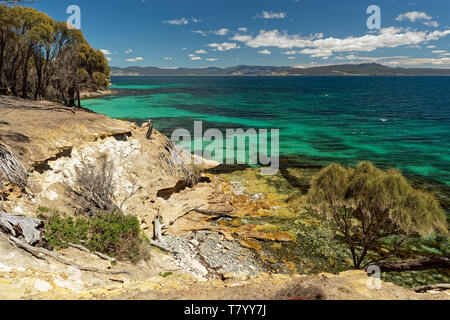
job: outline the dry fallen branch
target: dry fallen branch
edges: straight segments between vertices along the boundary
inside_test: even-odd
[[[435,256],[433,257],[419,259],[403,261],[396,261],[382,262],[377,264],[382,272],[392,272],[415,271],[419,271],[433,269],[450,269],[450,256]]]
[[[161,219],[163,218],[159,215],[157,215],[154,220],[153,223],[154,229],[154,239],[157,239],[155,240],[150,240],[150,245],[154,246],[164,251],[171,252],[173,251],[168,248],[168,247],[164,245],[164,241],[162,236],[163,230],[167,228],[167,225],[163,224]]]
[[[48,256],[59,262],[72,267],[79,269],[79,270],[103,274],[113,275],[122,274],[126,274],[131,276],[131,273],[127,271],[113,271],[103,270],[92,267],[88,267],[82,266],[64,259],[52,252],[42,248],[33,247],[20,240],[15,238],[11,236],[9,239],[13,244],[23,249],[28,252],[32,253],[34,255],[43,255]]]
[[[68,243],[69,246],[77,249],[81,251],[82,251],[96,255],[101,258],[110,262],[116,262],[116,259],[108,256],[99,252],[93,251],[90,250],[81,245],[74,244],[72,243]]]
[[[425,293],[429,291],[441,291],[450,290],[450,284],[435,284],[433,285],[429,285],[417,287],[412,289],[414,291],[417,293]]]
[[[43,234],[44,225],[42,221],[38,219],[27,217],[20,215],[16,215],[5,213],[0,213],[0,228],[6,231],[10,234],[15,237],[23,236],[26,243],[32,245],[36,244],[43,245],[45,241]]]
[[[149,244],[152,246],[156,247],[162,250],[170,253],[174,253],[174,251],[169,248],[162,243],[154,240],[150,240]]]

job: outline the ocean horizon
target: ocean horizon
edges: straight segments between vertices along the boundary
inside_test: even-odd
[[[359,161],[369,160],[383,167],[393,167],[408,175],[419,175],[450,186],[450,77],[370,77],[174,77],[112,77],[111,89],[119,93],[113,96],[84,100],[82,106],[115,118],[138,120],[152,119],[156,128],[170,137],[172,131],[178,128],[192,129],[195,120],[203,121],[204,130],[211,128],[225,129],[250,128],[280,129],[280,156],[314,165],[325,165],[335,161],[344,165],[354,165]]]

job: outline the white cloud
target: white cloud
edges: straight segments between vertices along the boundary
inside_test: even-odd
[[[235,34],[231,39],[232,40],[243,42],[247,42],[251,40],[252,40],[252,36],[248,35]]]
[[[287,55],[294,55],[298,53],[296,50],[290,50],[282,52],[282,54]]]
[[[206,37],[207,35],[208,34],[204,31],[200,30],[196,30],[194,31],[190,31],[193,33],[200,34],[202,36]]]
[[[267,49],[259,51],[260,54],[270,55],[271,53],[271,51]]]
[[[243,32],[248,32],[248,29],[244,27],[240,27],[242,28],[238,28],[238,31]]]
[[[164,24],[177,25],[186,25],[190,23],[190,22],[194,23],[198,23],[202,22],[202,20],[195,18],[186,18],[182,17],[177,19],[167,20],[163,21]]]
[[[294,60],[296,58],[291,56],[287,58],[290,60]]]
[[[164,60],[168,61],[172,61],[175,59],[171,57],[164,57]]]
[[[198,50],[194,52],[197,54],[205,54],[208,52],[206,51],[202,49],[203,50]]]
[[[215,31],[214,30],[214,34],[218,35],[223,36],[227,35],[229,31],[230,30],[226,28],[222,28],[222,29]]]
[[[137,58],[126,59],[127,62],[133,62],[142,61],[145,59],[142,57],[135,57]]]
[[[425,48],[431,48],[429,49],[436,48],[436,46],[432,45],[430,45]]]
[[[391,60],[396,59],[394,60],[403,59],[407,59],[410,57],[406,56],[395,56],[377,57],[373,57],[357,56],[353,54],[345,56],[337,56],[332,60],[354,60],[367,61],[376,62],[386,60]]]
[[[435,21],[433,21],[431,16],[427,15],[425,12],[413,11],[411,12],[407,12],[399,15],[396,19],[398,21],[408,20],[412,22],[414,22],[418,21],[428,26],[434,27],[438,27],[440,25]]]
[[[435,50],[431,52],[437,54],[446,53],[446,51],[442,50]]]
[[[286,18],[287,14],[284,12],[278,12],[278,13],[270,11],[264,11],[260,14],[258,14],[253,18],[271,19],[282,19]]]
[[[209,47],[214,48],[218,51],[226,51],[234,49],[237,49],[241,47],[236,44],[237,43],[230,43],[225,42],[221,43],[212,43],[208,45]]]
[[[406,56],[395,56],[375,57],[371,57],[357,56],[352,54],[345,56],[337,56],[332,60],[348,60],[355,63],[360,63],[361,61],[368,62],[378,62],[388,66],[394,67],[405,66],[405,67],[412,66],[428,66],[426,65],[435,66],[445,66],[450,67],[450,58],[440,57],[442,58],[413,58]],[[446,54],[441,55],[445,56]]]
[[[189,24],[189,20],[185,18],[178,18],[180,19],[167,20],[163,21],[164,24],[177,25],[185,25]]]
[[[202,60],[202,58],[201,57],[193,56],[189,59],[191,60],[195,60],[193,61],[198,60]]]
[[[111,55],[112,53],[112,52],[106,49],[101,49],[100,51],[105,55]]]
[[[274,47],[291,50],[295,48],[299,48],[303,49],[299,53],[310,55],[313,57],[328,57],[337,52],[371,52],[381,48],[393,48],[401,46],[416,45],[428,41],[436,40],[450,34],[450,30],[441,31],[437,30],[431,32],[427,31],[416,31],[409,29],[390,27],[380,30],[378,34],[369,34],[359,37],[352,36],[345,38],[323,38],[323,35],[312,35],[307,38],[302,37],[298,35],[291,35],[274,30],[268,31],[262,30],[256,37],[248,36],[243,37],[238,35],[231,39],[233,40],[243,42],[248,46],[253,48],[270,47]]]
[[[108,57],[106,57],[107,61],[112,61],[112,58]]]
[[[391,66],[422,66],[427,65],[438,66],[442,67],[443,66],[450,67],[450,58],[408,58],[410,59],[392,60],[394,61],[384,62],[383,64]]]
[[[210,58],[206,59],[206,61],[215,62],[215,61],[219,61],[219,59],[215,58]]]
[[[124,51],[125,54],[129,54],[134,52],[133,49],[129,49]]]

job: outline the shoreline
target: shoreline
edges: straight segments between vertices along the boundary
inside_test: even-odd
[[[80,98],[81,100],[85,100],[90,99],[103,97],[108,96],[112,96],[117,94],[120,92],[114,90],[106,89],[107,90],[88,91],[84,91],[80,92]]]
[[[11,128],[21,128],[16,134],[29,137],[26,141],[18,142],[10,137],[5,142],[15,150],[26,151],[22,155],[26,163],[35,168],[36,163],[41,164],[42,173],[35,170],[30,178],[41,190],[37,196],[36,203],[23,199],[16,199],[13,193],[7,204],[13,212],[36,212],[36,204],[71,214],[76,214],[72,205],[77,202],[67,195],[70,181],[76,181],[75,165],[83,160],[94,159],[95,155],[106,150],[115,167],[123,173],[117,180],[117,198],[130,199],[125,202],[124,212],[138,217],[141,229],[150,239],[155,233],[151,227],[157,212],[172,227],[164,236],[167,244],[177,255],[166,255],[154,248],[150,248],[151,262],[144,268],[129,262],[120,262],[120,267],[130,270],[138,276],[114,278],[125,284],[142,280],[149,281],[155,277],[167,287],[172,280],[180,287],[189,288],[178,279],[187,276],[224,286],[231,282],[244,286],[260,273],[274,278],[281,273],[289,281],[298,276],[303,278],[318,279],[314,274],[328,271],[330,279],[338,277],[337,272],[349,269],[342,250],[326,250],[324,243],[328,244],[327,229],[321,226],[320,221],[305,210],[298,190],[290,183],[295,180],[300,183],[309,181],[311,170],[290,170],[288,180],[282,175],[265,180],[255,179],[258,173],[251,170],[235,171],[225,177],[217,177],[213,174],[205,174],[204,179],[191,188],[179,188],[180,177],[167,173],[158,160],[166,145],[167,138],[156,130],[151,141],[146,138],[147,128],[99,115],[61,106],[56,110],[32,101],[24,108],[24,101],[12,98],[4,101],[5,116],[0,128],[9,132]],[[25,253],[19,262],[8,258],[10,253],[17,253],[6,241],[0,241],[4,245],[1,263],[6,266],[19,265],[26,271],[14,277],[19,281],[27,276],[31,265],[38,264]],[[71,260],[82,260],[87,265],[93,265],[103,269],[109,267],[108,262],[97,260],[88,254],[68,249],[67,254]],[[111,279],[90,273],[82,273],[87,290],[93,290],[89,283],[96,281],[100,290],[107,290]],[[130,194],[126,186],[132,173],[134,182],[142,187],[142,191]],[[60,150],[54,150],[54,145],[45,143],[56,136],[60,139]],[[366,284],[367,276],[363,271],[349,271],[359,274],[361,283]],[[311,248],[324,249],[325,258],[315,255]],[[416,296],[407,289],[389,284],[397,291]],[[74,283],[67,283],[73,295],[79,292]],[[58,279],[58,274],[48,273],[45,279]],[[58,271],[65,274],[64,266],[54,263]],[[231,289],[225,296],[232,297],[237,293]],[[9,292],[22,292],[20,288],[12,287]],[[308,250],[302,249],[301,243],[308,243]],[[46,270],[47,265],[37,265],[40,270]],[[48,292],[61,298],[57,290]],[[381,292],[374,292],[373,298],[379,297]],[[143,292],[140,297],[146,298],[149,292]],[[36,123],[33,127],[24,125],[31,122]],[[330,256],[334,266],[328,267]],[[174,276],[162,277],[170,271]],[[274,184],[280,186],[279,190],[272,189]],[[168,199],[164,199],[164,192],[170,195]],[[31,288],[33,294],[39,297],[35,289]],[[314,244],[306,241],[316,238]],[[359,292],[355,297],[362,297]],[[55,182],[49,185],[47,181]]]

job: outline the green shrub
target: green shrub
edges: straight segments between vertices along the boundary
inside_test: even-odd
[[[447,235],[446,216],[438,201],[430,194],[413,188],[401,173],[392,169],[386,171],[378,169],[371,162],[362,162],[354,169],[347,169],[335,164],[323,169],[311,182],[311,187],[308,193],[308,202],[330,221],[333,227],[339,232],[341,240],[347,245],[351,252],[355,268],[367,267],[372,261],[364,262],[370,250],[376,250],[381,239],[399,235],[400,239],[417,235],[424,236],[440,232]],[[383,260],[393,254],[395,249],[390,253],[386,253]],[[401,241],[395,246],[401,246]]]
[[[112,212],[101,212],[93,217],[80,217],[76,218],[70,217],[64,217],[57,213],[55,213],[46,219],[46,236],[50,244],[58,249],[68,248],[68,243],[80,244],[93,251],[97,251],[111,256],[121,260],[126,260],[137,261],[145,257],[145,250],[143,250],[143,246],[145,239],[140,229],[138,219],[134,216],[127,216],[120,213]]]

